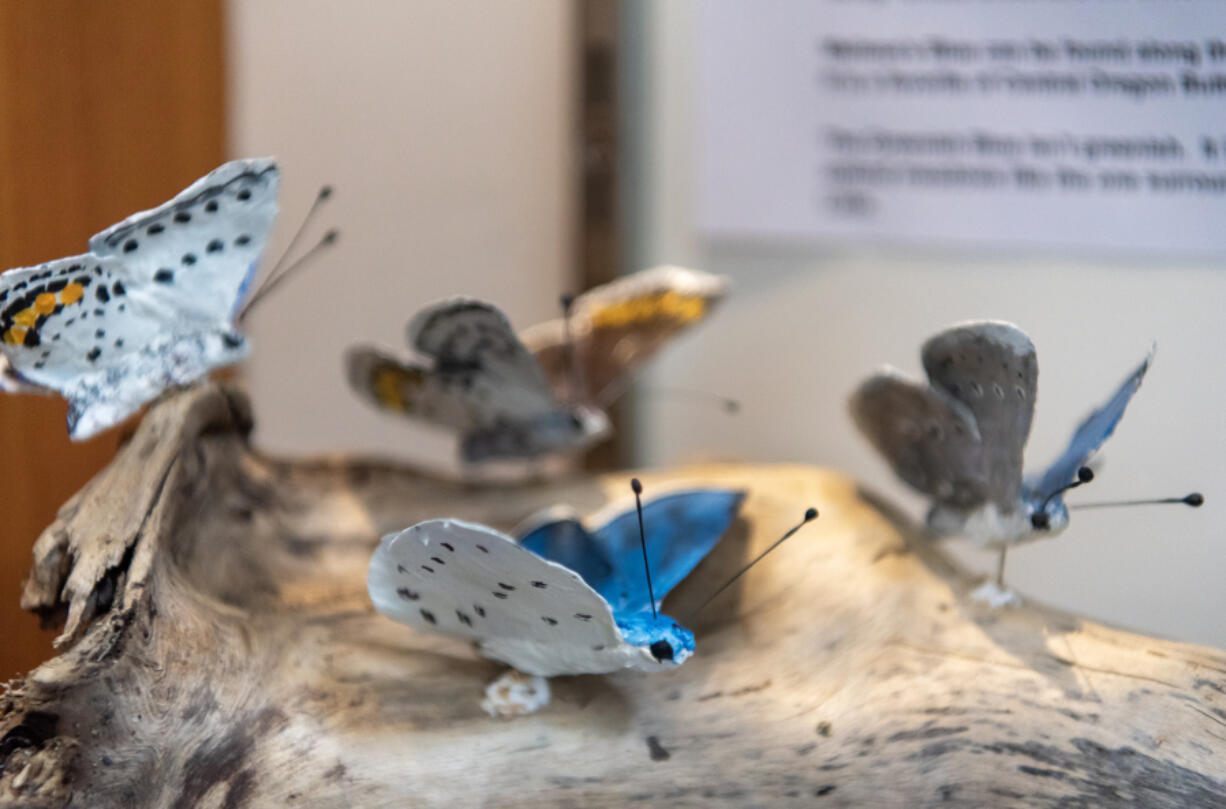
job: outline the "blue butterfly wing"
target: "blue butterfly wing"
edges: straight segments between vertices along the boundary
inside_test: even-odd
[[[530,529],[520,537],[519,545],[546,559],[563,565],[580,575],[586,583],[599,593],[612,580],[613,568],[603,549],[577,518],[568,517],[546,521]]]
[[[1153,355],[1152,351],[1144,361],[1127,377],[1107,402],[1087,416],[1075,431],[1066,449],[1042,474],[1031,489],[1043,498],[1076,479],[1077,470],[1086,463],[1094,452],[1110,437],[1121,419],[1130,400],[1139,388],[1151,362]]]
[[[664,495],[645,503],[643,518],[653,587],[658,606],[667,594],[688,575],[715,546],[734,521],[746,494],[743,490],[710,489],[690,490]],[[615,612],[632,613],[650,609],[651,605],[644,568],[636,509],[632,508],[619,514],[594,532],[592,539],[611,566],[611,575],[601,582],[589,582],[610,604]]]

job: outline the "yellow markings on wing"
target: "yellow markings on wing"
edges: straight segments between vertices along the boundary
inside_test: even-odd
[[[420,370],[404,368],[392,365],[379,365],[373,371],[371,381],[372,391],[379,402],[388,409],[400,412],[408,412],[411,408],[409,394],[423,383],[424,375]]]
[[[667,292],[641,296],[603,306],[595,310],[591,316],[592,325],[597,328],[616,328],[659,318],[666,318],[684,324],[703,318],[708,304],[702,296],[684,294],[674,291]]]
[[[66,306],[76,303],[84,296],[84,287],[80,284],[73,282],[67,284],[59,294],[59,301]]]
[[[80,302],[84,295],[84,287],[80,284],[70,281],[58,294],[47,292],[39,294],[31,305],[12,316],[13,325],[4,334],[3,339],[6,344],[17,346],[23,345],[27,333],[32,329],[38,330],[38,318],[52,314],[58,305],[69,306]]]

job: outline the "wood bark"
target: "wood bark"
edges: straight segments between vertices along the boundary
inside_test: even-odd
[[[681,617],[815,504],[822,516],[728,591],[693,623],[697,655],[674,672],[557,678],[552,705],[533,716],[498,722],[478,708],[483,686],[501,671],[459,642],[415,633],[372,612],[363,584],[367,560],[380,535],[428,517],[457,516],[507,528],[537,508],[564,501],[585,512],[625,493],[627,474],[511,487],[474,486],[353,460],[289,461],[261,456],[245,442],[250,420],[245,398],[235,390],[208,384],[171,396],[153,409],[114,462],[68,503],[38,541],[23,606],[65,619],[61,654],[10,685],[0,702],[0,804],[24,807],[144,807],[605,806],[1226,807],[1226,653],[1132,634],[1037,605],[997,612],[965,598],[974,583],[908,522],[840,475],[804,466],[722,465],[640,473],[646,488],[678,480],[745,487],[751,492],[732,532],[668,600],[667,611]]]

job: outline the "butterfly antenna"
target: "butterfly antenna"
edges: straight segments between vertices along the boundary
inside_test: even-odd
[[[330,185],[321,187],[313,203],[297,229],[289,244],[244,306],[239,318],[240,322],[259,299],[263,298],[273,288],[280,283],[281,279],[302,266],[305,260],[315,253],[321,246],[333,244],[337,237],[337,230],[330,230],[323,239],[303,256],[281,269],[297,246],[308,226],[321,206],[332,197],[333,190]]]
[[[1046,508],[1052,499],[1063,493],[1093,481],[1095,472],[1087,466],[1081,466],[1077,471],[1077,479],[1050,493],[1041,503],[1039,509],[1031,515],[1032,526],[1037,529],[1047,529],[1050,525],[1050,518],[1046,512]]]
[[[802,521],[787,531],[783,536],[736,573],[684,619],[684,623],[689,623],[694,617],[711,603],[750,569],[797,532],[808,523],[818,518],[819,514],[816,508],[810,507],[805,512]]]
[[[640,538],[649,595],[653,616],[653,620],[658,618],[651,577],[646,545],[641,499],[642,489],[642,484],[637,478],[633,478],[630,483],[635,496],[638,519],[640,531]]]
[[[583,386],[581,378],[581,371],[577,360],[575,343],[573,338],[572,323],[571,319],[574,301],[574,296],[568,293],[560,295],[560,304],[562,308],[564,340],[564,354],[570,388],[569,397],[572,403],[576,403],[583,396]]]
[[[1117,507],[1163,504],[1184,504],[1196,508],[1204,504],[1204,496],[1197,491],[1181,497],[1119,501],[1111,502],[1100,502],[1070,505],[1069,508],[1078,510]]]
[[[739,400],[708,391],[674,386],[650,388],[647,392],[653,395],[669,398],[679,399],[688,399],[716,405],[727,414],[734,415],[740,412],[741,406]]]

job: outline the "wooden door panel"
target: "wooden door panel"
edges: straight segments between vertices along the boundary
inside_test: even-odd
[[[89,235],[135,211],[158,204],[224,159],[225,145],[222,0],[92,2],[82,0],[0,3],[0,268],[21,266],[84,251]],[[120,429],[76,445],[66,438],[65,403],[57,398],[0,396],[0,620],[0,681],[29,669],[49,655],[51,633],[38,630],[37,620],[19,609],[20,588],[30,564],[32,542],[53,518],[59,506],[112,456]]]

